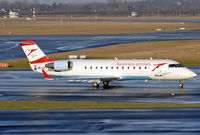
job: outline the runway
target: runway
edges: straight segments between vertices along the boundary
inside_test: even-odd
[[[180,109],[176,108],[168,109],[97,109],[75,110],[12,110],[8,111],[2,110],[0,112],[0,134],[41,134],[45,135],[58,134],[76,134],[80,135],[87,134],[98,134],[102,135],[113,134],[136,134],[140,135],[147,134],[162,134],[183,135],[185,134],[196,135],[200,133],[200,108],[182,108]],[[42,100],[45,101],[90,101],[133,102],[181,103],[200,103],[200,83],[199,85],[200,76],[185,81],[185,85],[184,89],[178,89],[178,81],[150,81],[146,83],[142,81],[119,81],[111,83],[112,87],[109,89],[93,89],[92,84],[84,83],[73,83],[65,81],[50,81],[44,80],[42,75],[29,70],[17,70],[13,71],[9,70],[0,70],[0,100],[5,100],[16,101],[14,100],[27,101],[31,100],[38,101]],[[200,67],[189,67],[199,75],[200,73]],[[172,91],[176,96],[171,96]]]
[[[37,100],[60,101],[117,101],[140,102],[160,102],[189,103],[200,103],[200,83],[199,85],[200,76],[184,81],[184,89],[178,89],[178,81],[152,81],[145,82],[140,80],[132,81],[134,80],[126,81],[115,81],[111,83],[111,88],[107,89],[102,88],[98,89],[94,89],[92,86],[92,83],[82,82],[70,82],[63,80],[56,80],[52,81],[48,80],[45,80],[42,74],[39,74],[29,70],[25,71],[0,71],[1,76],[0,77],[0,100]],[[200,67],[192,67],[190,68],[198,74],[200,74]],[[176,93],[175,97],[171,96],[171,93]]]
[[[0,111],[0,134],[18,134],[22,135],[33,134],[52,135],[65,134],[72,134],[81,135],[85,134],[90,135],[108,135],[125,134],[148,135],[189,135],[198,135],[200,132],[200,117],[199,108],[195,109],[191,108],[192,109],[128,109],[118,110],[116,109],[112,110],[108,109],[104,110],[47,110],[17,111]]]
[[[94,35],[17,35],[19,36],[14,35],[0,36],[0,60],[14,59],[19,58],[24,58],[25,56],[18,43],[19,41],[26,40],[34,40],[40,47],[45,53],[50,54],[58,52],[66,52],[68,51],[84,49],[100,47],[105,46],[115,45],[125,43],[147,42],[152,41],[161,41],[182,40],[200,40],[200,31],[198,30],[194,30],[190,31],[181,31],[159,32],[152,33],[122,34],[112,34],[104,35],[100,34]]]

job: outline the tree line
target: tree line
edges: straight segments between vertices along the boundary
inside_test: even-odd
[[[186,16],[184,15],[191,16],[200,16],[200,0],[142,0],[138,1],[130,0],[106,0],[106,2],[102,2],[84,3],[86,4],[80,3],[73,4],[71,3],[54,3],[50,5],[48,4],[42,4],[37,1],[39,0],[33,0],[33,2],[29,2],[26,0],[21,1],[9,2],[6,0],[1,0],[0,3],[0,13],[3,14],[11,10],[14,11],[18,11],[23,15],[28,15],[32,13],[31,9],[35,8],[37,10],[37,14],[45,14],[50,15],[54,14],[73,15],[87,15],[110,16],[129,16],[131,11],[132,12],[137,12],[139,16]]]

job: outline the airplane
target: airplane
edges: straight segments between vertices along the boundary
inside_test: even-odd
[[[183,80],[195,77],[197,74],[185,67],[184,67],[179,63],[173,60],[163,59],[116,59],[118,58],[112,59],[71,59],[63,60],[49,59],[46,55],[38,46],[35,42],[30,40],[28,40],[19,42],[29,61],[30,66],[33,71],[41,73],[44,75],[45,79],[52,80],[65,80],[79,82],[83,81],[84,82],[92,82],[94,87],[98,88],[102,82],[104,87],[109,87],[109,82],[119,80],[145,80],[143,81],[152,80],[179,80],[179,87],[183,89]]]

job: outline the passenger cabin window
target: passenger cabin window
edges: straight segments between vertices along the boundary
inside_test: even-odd
[[[138,68],[141,69],[141,67]]]
[[[101,68],[102,69],[103,69],[102,65]]]
[[[169,64],[170,69],[171,68],[182,67],[184,66],[180,64]]]
[[[108,69],[108,67],[105,68]]]
[[[86,65],[85,68],[86,69],[87,69]]]
[[[92,69],[92,66],[89,68]]]
[[[113,67],[110,68],[113,69]]]
[[[130,69],[130,67],[127,67],[127,69]]]
[[[95,68],[98,69],[98,67]]]

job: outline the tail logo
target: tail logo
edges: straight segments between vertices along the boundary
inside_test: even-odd
[[[30,51],[28,55],[26,56],[28,56],[32,53],[38,49],[31,49],[33,50],[28,50]]]

